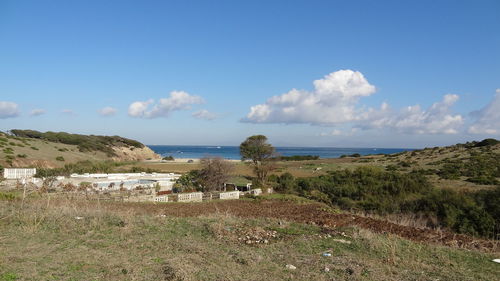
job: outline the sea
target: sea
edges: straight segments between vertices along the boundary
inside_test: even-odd
[[[155,152],[163,156],[171,156],[175,158],[188,158],[198,159],[204,157],[220,157],[225,159],[236,160],[241,159],[239,151],[239,146],[190,146],[168,145],[147,145]],[[280,156],[311,155],[318,156],[321,158],[337,158],[343,155],[348,155],[358,153],[361,155],[380,154],[389,154],[407,151],[411,151],[414,149],[396,148],[346,148],[324,147],[276,147],[276,151]]]

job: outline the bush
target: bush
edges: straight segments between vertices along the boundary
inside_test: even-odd
[[[500,143],[500,141],[492,138],[487,138],[489,139],[485,139],[475,144],[474,147],[475,147],[492,146]]]
[[[59,156],[55,158],[57,159],[55,160],[60,161],[65,161],[64,157],[63,156]]]
[[[170,155],[170,156],[163,157],[162,160],[170,161],[174,161],[175,160],[173,156]]]

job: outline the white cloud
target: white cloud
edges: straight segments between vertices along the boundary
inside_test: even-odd
[[[421,109],[420,105],[408,106],[396,112],[395,112],[384,102],[379,110],[370,109],[365,114],[367,121],[360,123],[360,127],[371,128],[388,128],[407,133],[426,134],[457,134],[464,120],[460,114],[451,114],[451,108],[458,100],[460,96],[453,94],[448,94],[444,96],[442,101],[435,103],[426,110]]]
[[[16,103],[4,101],[0,101],[0,119],[10,118],[19,116],[20,112],[19,114],[18,106]]]
[[[98,111],[99,114],[104,117],[114,116],[117,112],[117,109],[107,106],[109,107],[105,107],[99,110]]]
[[[249,112],[242,122],[259,123],[282,123],[286,124],[303,123],[314,125],[335,126],[347,124],[364,129],[383,128],[393,129],[402,132],[422,134],[456,134],[464,121],[461,115],[451,113],[451,108],[459,97],[453,94],[445,95],[442,101],[435,103],[425,111],[419,105],[409,106],[398,111],[393,111],[387,103],[383,103],[379,109],[368,108],[358,105],[360,98],[372,95],[376,90],[375,86],[371,85],[360,72],[349,70],[341,70],[329,74],[322,79],[314,81],[314,91],[309,91],[293,89],[287,93],[272,97],[265,102],[251,107]],[[352,134],[352,132],[343,132],[338,129],[321,135],[341,135]]]
[[[319,135],[322,136],[351,136],[360,130],[357,128],[352,128],[349,130],[345,130],[335,129],[329,132],[323,132]]]
[[[160,99],[156,104],[154,100],[150,99],[146,101],[137,101],[130,104],[128,111],[129,116],[133,117],[142,118],[147,118],[168,117],[171,112],[179,110],[185,110],[190,109],[192,104],[200,104],[204,102],[203,97],[191,95],[186,92],[182,91],[172,91],[169,97]]]
[[[74,115],[74,111],[70,109],[64,109],[60,112],[66,115]]]
[[[30,116],[39,116],[44,114],[47,112],[43,109],[34,109],[30,112]]]
[[[287,93],[270,98],[263,104],[252,106],[246,118],[242,119],[243,122],[260,123],[308,123],[314,125],[330,125],[359,120],[360,110],[355,107],[359,98],[369,96],[375,93],[376,88],[366,80],[362,73],[350,70],[340,70],[327,75],[322,79],[314,81],[314,91],[308,91],[293,89]]]
[[[207,111],[209,110],[204,109],[193,113],[192,116],[198,119],[213,120],[217,118],[217,114]]]
[[[495,135],[500,134],[500,89],[496,89],[496,93],[491,102],[479,111],[472,113],[476,117],[476,121],[469,127],[468,132],[474,134],[484,134]]]

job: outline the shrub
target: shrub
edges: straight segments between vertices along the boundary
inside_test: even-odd
[[[485,139],[475,144],[474,147],[477,147],[492,146],[500,143],[500,141],[492,138],[487,138],[489,139]]]
[[[60,161],[65,161],[64,157],[63,156],[59,156],[55,158],[57,159],[55,160]]]
[[[175,160],[173,156],[170,155],[170,156],[163,157],[162,160],[170,161],[174,161]]]

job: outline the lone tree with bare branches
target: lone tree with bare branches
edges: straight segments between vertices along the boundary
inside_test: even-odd
[[[248,137],[244,142],[240,143],[240,153],[242,157],[242,160],[251,160],[254,170],[258,184],[264,184],[267,179],[268,174],[275,169],[274,159],[275,153],[275,149],[272,145],[267,142],[267,137],[263,135],[256,135]]]
[[[199,160],[202,167],[198,174],[199,181],[206,191],[218,191],[222,190],[224,183],[229,179],[229,175],[233,169],[233,165],[227,161],[220,157],[205,157]]]

